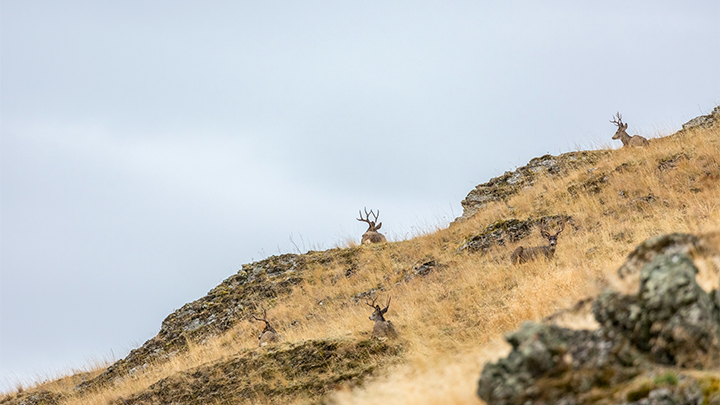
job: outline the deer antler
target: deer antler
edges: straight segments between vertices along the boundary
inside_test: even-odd
[[[263,317],[262,319],[258,318],[253,315],[252,316],[255,320],[265,322],[266,324],[270,324],[269,323],[267,320],[266,311],[263,307]]]
[[[615,119],[611,120],[610,121],[610,122],[615,124],[619,127],[623,126],[621,113],[617,112],[615,116],[612,117]]]
[[[542,237],[547,238],[549,237],[549,232],[547,231],[546,224],[544,220],[541,220],[540,228],[540,232]]]
[[[360,221],[365,222],[374,227],[379,215],[379,209],[377,214],[375,214],[371,208],[370,213],[368,213],[366,207],[364,208],[365,212],[365,218],[363,218],[362,213],[362,211],[359,211],[359,215],[361,217],[356,220]],[[374,215],[374,221],[370,221],[370,215]]]
[[[565,218],[563,217],[561,217],[560,225],[560,229],[557,231],[556,235],[557,235],[563,231],[565,226]]]
[[[389,303],[390,303],[391,298],[390,295],[386,304],[386,307],[381,311],[383,315],[384,314],[387,312],[387,311],[389,307]]]
[[[375,308],[375,302],[377,298],[377,296],[374,298],[373,298],[372,302],[370,302],[366,301],[366,304],[371,307],[374,308]]]

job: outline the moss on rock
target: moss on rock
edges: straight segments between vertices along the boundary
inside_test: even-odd
[[[260,400],[275,403],[285,403],[297,399],[317,399],[341,387],[360,385],[366,377],[375,373],[398,356],[401,347],[374,340],[353,341],[349,340],[311,340],[305,342],[280,345],[269,350],[245,350],[230,358],[176,374],[157,382],[144,391],[127,398],[116,400],[115,404],[159,404],[172,403],[195,404],[218,403],[254,403]]]
[[[244,265],[239,271],[208,292],[206,296],[185,305],[168,316],[163,322],[159,334],[147,341],[140,347],[131,351],[125,358],[114,363],[98,376],[77,386],[75,390],[81,393],[108,384],[112,384],[118,379],[143,369],[152,363],[163,362],[173,355],[186,350],[190,342],[201,342],[213,336],[217,336],[229,330],[260,306],[291,292],[293,288],[304,280],[306,270],[315,265],[328,266],[334,264],[351,268],[357,265],[358,248],[332,249],[321,252],[309,252],[303,255],[291,254],[272,256],[264,260]]]
[[[549,176],[562,176],[575,169],[592,165],[596,163],[603,157],[609,154],[609,151],[582,151],[565,153],[558,156],[546,155],[530,160],[527,165],[518,168],[513,172],[508,171],[503,174],[475,187],[461,203],[463,207],[463,214],[455,221],[461,221],[469,218],[486,205],[493,202],[506,200],[526,187],[532,186],[537,176],[543,174]]]

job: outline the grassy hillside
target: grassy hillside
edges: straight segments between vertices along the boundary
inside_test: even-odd
[[[351,246],[303,255],[286,255],[247,265],[204,297],[168,316],[159,335],[108,369],[48,382],[6,396],[0,403],[19,403],[34,396],[47,403],[78,404],[186,402],[190,403],[301,403],[318,400],[339,404],[396,403],[481,404],[475,393],[483,364],[507,354],[510,348],[502,339],[503,334],[519,327],[524,320],[539,320],[609,287],[628,289],[616,279],[615,272],[635,246],[651,236],[670,232],[703,233],[720,230],[720,125],[683,131],[670,136],[653,139],[648,147],[603,150],[544,157],[532,164],[477,187],[486,198],[470,202],[475,212],[447,227],[409,240],[369,246]],[[559,237],[555,258],[511,266],[510,253],[519,245],[532,246],[544,244],[536,224],[540,218],[562,218],[568,223]],[[367,317],[373,312],[364,301],[377,295],[380,302],[393,297],[386,318],[393,321],[401,339],[379,343],[369,339],[373,324]],[[261,305],[286,343],[257,349],[257,337],[264,324],[248,320],[251,314],[259,315]],[[711,268],[703,288],[718,288],[718,268]],[[579,317],[566,321],[576,327],[594,327],[593,319]],[[305,370],[301,374],[291,372],[294,367]]]

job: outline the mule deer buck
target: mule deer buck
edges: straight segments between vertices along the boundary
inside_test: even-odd
[[[376,225],[376,221],[378,220],[379,213],[379,209],[376,215],[371,208],[370,213],[369,214],[365,207],[365,218],[363,218],[361,210],[359,211],[360,217],[356,220],[368,223],[369,226],[368,229],[362,236],[361,244],[368,244],[386,242],[386,237],[382,234],[377,231],[383,226],[381,222]],[[374,219],[373,221],[369,220],[371,215],[373,215]]]
[[[545,256],[546,259],[552,259],[555,253],[558,235],[564,230],[565,221],[561,219],[560,228],[555,234],[549,234],[546,228],[544,221],[541,225],[541,236],[549,241],[549,246],[523,247],[522,245],[515,249],[511,256],[511,263],[514,264],[524,263],[528,261],[533,260],[540,256]]]
[[[615,124],[619,127],[616,132],[611,139],[615,140],[619,139],[623,142],[623,147],[632,146],[630,147],[639,146],[644,146],[649,144],[649,141],[645,138],[641,136],[637,135],[630,136],[626,131],[628,124],[623,124],[621,115],[618,111],[617,113],[610,122]]]
[[[370,302],[366,302],[367,305],[374,308],[374,312],[369,318],[370,320],[375,322],[371,338],[383,339],[388,338],[393,339],[397,337],[397,333],[391,321],[387,321],[384,319],[384,315],[388,310],[391,297],[389,297],[385,308],[381,310],[380,306],[375,304],[377,297],[376,297]]]
[[[259,347],[261,347],[269,344],[283,341],[284,339],[270,324],[267,318],[265,309],[263,309],[263,318],[258,318],[253,315],[253,317],[256,321],[260,321],[265,323],[265,327],[258,338],[259,342]]]

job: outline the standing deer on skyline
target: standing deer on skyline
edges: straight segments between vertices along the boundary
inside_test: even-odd
[[[552,259],[555,253],[558,235],[564,230],[565,221],[561,219],[560,228],[555,234],[549,234],[545,226],[544,221],[541,225],[540,231],[542,237],[548,239],[550,245],[544,246],[529,247],[527,248],[520,246],[511,254],[511,263],[514,265],[527,262],[528,261],[533,260],[540,256],[545,256],[546,259]]]
[[[369,226],[368,229],[362,236],[361,244],[368,244],[386,242],[386,237],[382,234],[377,231],[382,227],[382,222],[376,224],[379,214],[379,209],[376,215],[371,208],[370,213],[369,214],[365,207],[365,218],[363,218],[361,210],[359,211],[360,217],[356,220],[368,223]],[[373,215],[374,220],[370,221],[370,215]]]
[[[366,302],[367,305],[375,309],[369,319],[375,322],[371,338],[378,338],[376,339],[388,338],[393,339],[397,337],[397,333],[391,321],[385,321],[384,315],[388,310],[391,297],[389,297],[385,308],[381,310],[380,306],[375,304],[377,297],[376,297],[370,302]]]
[[[628,124],[623,124],[621,115],[618,111],[617,113],[610,122],[618,126],[617,132],[613,135],[612,139],[615,140],[619,139],[623,142],[623,147],[632,146],[630,147],[639,146],[644,146],[649,144],[649,141],[645,138],[641,136],[637,135],[630,136],[626,131]]]
[[[263,309],[263,318],[258,318],[253,315],[252,316],[256,321],[260,321],[265,323],[265,327],[261,333],[258,338],[259,342],[259,347],[261,347],[269,344],[283,341],[284,339],[270,324],[267,318],[265,309]]]

